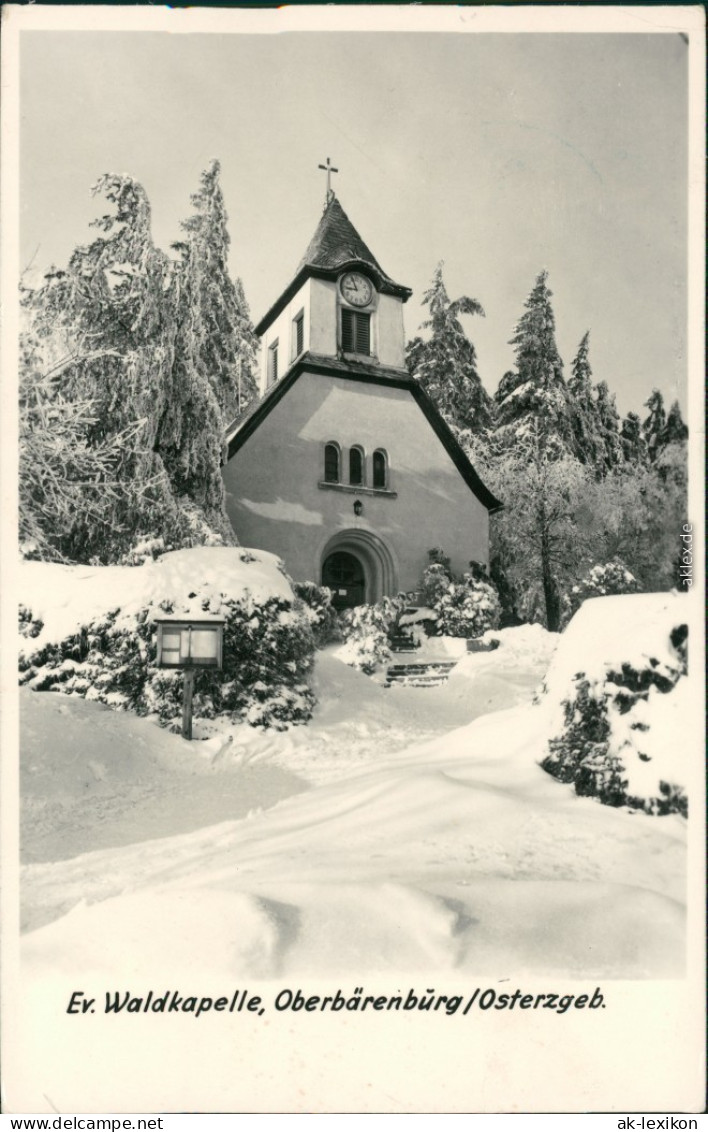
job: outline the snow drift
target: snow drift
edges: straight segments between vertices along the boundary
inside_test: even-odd
[[[210,740],[208,757],[190,786],[182,765],[186,743],[161,732],[160,773],[142,764],[143,790],[119,777],[120,750],[144,750],[149,724],[128,714],[106,715],[125,735],[87,728],[83,743],[58,742],[59,730],[73,727],[72,716],[102,709],[70,698],[25,696],[40,741],[51,730],[51,749],[32,754],[33,823],[43,823],[23,875],[24,964],[32,981],[78,968],[103,975],[130,967],[146,982],[190,974],[267,979],[388,972],[530,973],[635,978],[681,975],[684,963],[685,821],[676,814],[662,820],[605,807],[552,780],[538,765],[546,742],[547,714],[529,701],[558,637],[537,627],[501,630],[498,650],[464,657],[449,684],[430,689],[384,688],[337,659],[332,650],[316,657],[317,706],[309,726],[277,733],[232,726],[233,742],[221,753]],[[73,835],[73,857],[62,851],[70,808],[83,833]],[[192,791],[204,820],[190,825],[185,819],[185,793]],[[259,770],[263,776],[259,800],[240,773]],[[270,779],[270,770],[294,770],[301,780]],[[70,799],[64,816],[51,808],[62,792]],[[51,700],[67,709],[47,721]],[[83,751],[78,779],[71,754]],[[208,799],[224,796],[210,811]]]

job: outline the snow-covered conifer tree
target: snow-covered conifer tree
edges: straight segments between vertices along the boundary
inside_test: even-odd
[[[664,434],[667,422],[662,393],[658,389],[654,389],[644,406],[649,410],[649,414],[642,423],[642,433],[645,441],[650,462],[654,463],[664,445]]]
[[[190,349],[199,372],[209,380],[226,423],[242,412],[256,395],[256,341],[241,281],[232,279],[228,267],[230,240],[220,179],[220,163],[214,159],[201,176],[199,190],[190,198],[195,212],[181,224],[186,236],[175,247],[181,254],[182,296],[186,304],[185,315],[189,320]]]
[[[688,427],[683,420],[678,401],[674,401],[667,416],[662,438],[663,445],[666,446],[673,443],[684,443],[688,438]]]
[[[595,385],[595,410],[600,444],[599,461],[598,467],[603,474],[620,463],[622,459],[622,449],[620,441],[620,418],[616,406],[614,394],[610,393],[606,382],[602,381]]]
[[[103,508],[80,504],[68,529],[44,531],[47,543],[74,561],[114,561],[140,537],[158,538],[172,546],[182,538],[183,521],[155,442],[173,358],[174,335],[172,313],[166,297],[171,285],[172,262],[154,246],[151,235],[149,202],[141,186],[128,177],[106,174],[92,190],[105,196],[114,209],[93,223],[102,233],[90,244],[76,248],[65,271],[51,270],[40,288],[24,291],[23,305],[30,324],[31,348],[21,356],[28,427],[35,445],[54,442],[46,413],[36,412],[37,397],[44,399],[50,386],[43,380],[51,373],[55,379],[51,396],[65,422],[63,433],[87,458],[73,465],[78,487],[92,451],[98,469],[108,472],[102,456],[108,452],[112,490],[105,486]],[[66,403],[77,405],[73,419]]]
[[[210,528],[229,542],[234,537],[225,513],[221,467],[223,460],[223,438],[227,424],[244,409],[255,394],[255,338],[241,282],[230,278],[227,259],[230,242],[217,161],[213,161],[201,176],[200,189],[191,199],[195,211],[182,225],[186,237],[174,246],[181,256],[173,276],[171,292],[175,315],[175,343],[169,395],[156,441],[178,496],[192,500],[201,510]]]
[[[429,339],[417,337],[407,347],[407,362],[410,373],[423,387],[452,427],[480,434],[490,426],[492,418],[492,401],[482,384],[478,373],[475,347],[466,334],[460,320],[461,315],[485,314],[478,300],[463,296],[451,302],[448,296],[442,276],[443,263],[436,268],[430,288],[425,292],[422,302],[428,308],[430,316],[422,324],[422,328],[431,331]]]
[[[539,444],[550,459],[576,452],[568,395],[563,375],[563,365],[555,342],[555,319],[551,303],[552,293],[547,284],[547,271],[541,271],[525,304],[525,311],[517,325],[510,343],[516,347],[516,370],[508,373],[501,380],[495,396],[497,423],[495,439],[502,448],[510,447],[533,436],[534,445]]]
[[[599,434],[599,425],[592,379],[592,371],[589,359],[589,330],[582,338],[572,365],[571,376],[567,384],[575,451],[582,462],[596,467],[602,462],[602,446]]]
[[[646,443],[642,434],[641,420],[637,414],[630,411],[622,421],[620,432],[620,442],[624,463],[642,465],[647,461],[647,452]]]
[[[140,421],[125,430],[88,443],[96,422],[96,405],[90,398],[69,400],[61,392],[63,373],[72,357],[58,358],[49,363],[32,332],[22,334],[19,381],[19,537],[22,554],[28,558],[46,561],[69,561],[85,555],[85,547],[101,548],[111,544],[115,536],[113,525],[117,507],[129,505],[136,486],[118,476],[125,448],[135,443],[142,428]]]

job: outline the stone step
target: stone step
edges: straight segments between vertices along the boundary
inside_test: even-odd
[[[390,665],[387,671],[384,687],[390,687],[394,682],[397,686],[416,687],[428,687],[439,686],[447,682],[451,671],[456,665],[457,661],[431,661],[425,662]]]
[[[418,673],[416,674],[387,674],[386,678],[388,682],[405,682],[409,683],[418,682],[434,682],[443,683],[447,681],[449,673]]]
[[[436,671],[448,673],[456,665],[456,661],[431,661],[427,662],[414,662],[403,664],[398,664],[390,665],[388,669],[388,673],[411,673]]]
[[[384,688],[437,688],[447,683],[447,679],[434,679],[430,678],[426,679],[420,676],[416,677],[411,676],[407,679],[397,680],[386,680],[384,684]]]

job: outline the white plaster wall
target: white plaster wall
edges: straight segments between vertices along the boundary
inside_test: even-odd
[[[386,365],[401,368],[405,368],[404,343],[404,329],[402,303],[400,299],[394,296],[382,294],[379,297],[378,308],[376,313],[377,331],[376,337],[379,363]]]
[[[308,279],[261,337],[260,370],[260,394],[266,391],[268,379],[268,358],[270,346],[277,340],[279,345],[279,379],[288,370],[295,358],[295,347],[293,331],[293,320],[300,310],[304,310],[304,341],[303,350],[315,349],[310,344],[310,337],[312,294],[312,284],[317,281]]]
[[[261,337],[260,370],[260,393],[266,392],[268,380],[268,360],[270,347],[277,339],[279,347],[279,378],[283,376],[294,360],[293,320],[300,310],[304,310],[304,350],[326,357],[336,357],[338,352],[339,318],[339,295],[337,283],[310,277]],[[394,296],[378,294],[372,309],[372,357],[384,365],[401,368],[405,367],[403,314],[401,301]]]
[[[315,354],[336,358],[337,352],[338,317],[337,304],[337,286],[335,282],[313,278],[310,282],[310,349]]]
[[[263,548],[281,556],[295,579],[320,581],[321,557],[326,542],[338,531],[357,527],[378,534],[390,548],[398,569],[397,589],[416,590],[431,547],[443,547],[457,573],[466,570],[470,560],[488,562],[488,513],[464,481],[420,408],[408,391],[304,372],[224,469],[228,513],[242,545]],[[397,497],[341,491],[318,487],[323,478],[323,447],[331,439],[342,445],[345,471],[348,447],[358,443],[365,449],[367,480],[371,483],[373,450],[381,446],[389,452],[390,488]],[[359,497],[365,506],[361,517],[354,516],[353,503]]]

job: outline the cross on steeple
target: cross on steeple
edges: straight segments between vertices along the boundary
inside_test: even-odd
[[[326,200],[328,201],[332,198],[333,194],[331,187],[331,173],[337,173],[339,170],[331,165],[330,159],[328,156],[325,164],[319,164],[318,168],[327,172],[327,185]]]

